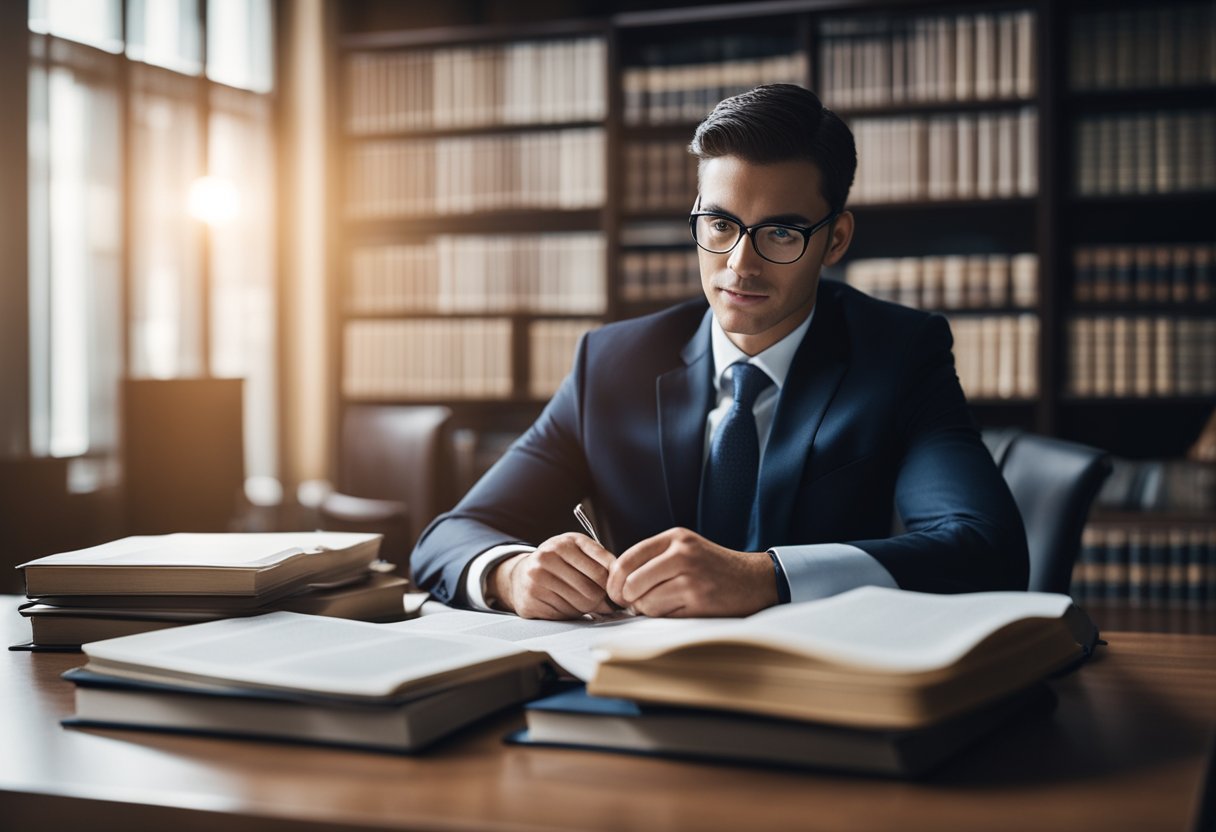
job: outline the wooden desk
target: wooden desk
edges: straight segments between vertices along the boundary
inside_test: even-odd
[[[503,746],[498,737],[521,721],[517,713],[497,717],[444,741],[425,755],[411,758],[256,742],[62,728],[59,719],[73,712],[72,689],[58,674],[81,661],[80,654],[34,654],[4,651],[0,683],[0,823],[5,829],[238,830],[332,829],[499,830],[837,829],[1178,830],[1193,828],[1208,755],[1216,735],[1216,636],[1115,633],[1104,656],[1056,685],[1061,703],[1053,716],[1026,719],[962,756],[924,783],[657,760],[618,755]],[[0,598],[1,630],[8,644],[29,636],[12,597]]]

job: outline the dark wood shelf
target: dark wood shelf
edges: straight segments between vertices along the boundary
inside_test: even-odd
[[[926,310],[949,317],[973,317],[996,316],[1018,316],[1028,314],[1037,314],[1038,310],[1034,307],[1010,306],[1004,305],[1002,306],[980,307],[974,306],[955,308],[937,308]]]
[[[1137,524],[1152,528],[1162,529],[1180,526],[1193,527],[1216,527],[1216,514],[1210,512],[1150,511],[1114,510],[1095,507],[1089,517],[1089,524],[1115,524],[1130,525]]]
[[[606,34],[609,24],[607,17],[537,21],[525,24],[498,24],[436,27],[421,29],[352,33],[345,34],[338,38],[337,46],[344,51],[470,45],[519,40],[530,41]]]
[[[1216,97],[1216,84],[1199,84],[1199,85],[1070,91],[1065,95],[1071,115],[1088,115],[1104,112],[1143,110],[1160,110],[1181,109],[1189,107],[1210,109]]]
[[[407,216],[381,219],[346,219],[347,233],[352,232],[363,238],[385,237],[390,238],[413,237],[444,233],[533,233],[555,231],[600,231],[603,226],[604,209],[586,210],[526,210],[468,214]]]
[[[1067,313],[1074,315],[1087,315],[1158,316],[1162,315],[1189,318],[1216,317],[1216,301],[1205,302],[1131,301],[1109,302],[1079,302],[1074,300],[1067,303]]]
[[[1070,394],[1063,394],[1058,398],[1062,405],[1079,408],[1110,407],[1114,406],[1125,407],[1149,408],[1184,407],[1207,408],[1216,407],[1216,394],[1179,396],[1153,396],[1144,398],[1132,396],[1122,397],[1107,396],[1097,397],[1087,397]]]
[[[1187,190],[1168,193],[1118,194],[1099,194],[1083,195],[1074,193],[1069,196],[1070,201],[1087,207],[1100,208],[1107,206],[1122,209],[1143,205],[1175,205],[1179,204],[1199,206],[1205,204],[1216,205],[1216,190]]]
[[[345,319],[349,321],[368,320],[498,320],[505,319],[524,322],[554,320],[579,320],[603,318],[607,312],[603,310],[592,312],[547,312],[520,310],[493,311],[487,310],[474,312],[458,311],[447,312],[415,310],[401,310],[403,311],[373,312],[352,311],[345,314]]]
[[[456,408],[476,409],[502,407],[523,407],[540,409],[548,399],[538,399],[527,396],[514,395],[502,398],[493,398],[475,397],[469,398],[455,397],[386,397],[345,395],[344,402],[348,404],[369,404],[391,406],[428,406],[441,405]]]
[[[353,143],[392,141],[428,140],[459,137],[493,136],[592,128],[604,128],[607,124],[602,120],[575,120],[568,121],[513,123],[499,123],[464,126],[456,126],[405,131],[361,132],[348,131],[345,136],[347,141]]]
[[[979,397],[973,398],[969,397],[967,400],[968,406],[983,408],[1026,408],[1035,406],[1038,402],[1038,398],[1010,398],[1006,399],[998,398]]]

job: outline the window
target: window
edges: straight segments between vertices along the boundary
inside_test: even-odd
[[[214,376],[245,378],[245,411],[246,467],[248,476],[274,477],[278,469],[277,454],[275,227],[273,221],[273,155],[271,143],[271,113],[267,98],[218,87],[212,89],[208,160],[209,173],[220,189],[213,197],[210,237],[211,290],[211,366]]]
[[[86,44],[114,53],[122,52],[122,30],[121,0],[29,0],[29,26],[32,31]]]
[[[185,74],[196,75],[201,71],[200,39],[201,29],[199,24],[197,0],[128,0],[126,53],[129,58],[177,71]]]
[[[272,16],[269,0],[208,0],[207,75],[211,80],[234,87],[264,93],[273,88]]]
[[[98,463],[97,471],[113,471],[119,439],[119,390],[122,377],[169,378],[216,376],[245,378],[245,464],[249,476],[277,477],[277,303],[272,102],[273,17],[267,0],[30,0],[31,51],[29,132],[30,296],[30,447],[36,455],[81,457]],[[217,188],[228,213],[215,214]]]
[[[100,71],[78,47],[64,43],[53,66],[37,60],[31,64],[29,135],[30,159],[30,270],[31,450],[35,455],[76,456],[92,451],[113,451],[117,442],[117,386],[121,371],[121,187],[122,175],[120,102],[112,75]]]
[[[130,370],[133,377],[170,378],[202,375],[204,371],[202,322],[203,306],[202,225],[188,213],[187,199],[191,184],[203,175],[201,116],[194,95],[196,81],[149,67],[132,67],[130,136],[132,167],[132,212]]]

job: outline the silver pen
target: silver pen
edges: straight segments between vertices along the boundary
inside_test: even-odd
[[[590,520],[584,510],[581,502],[575,506],[573,511],[574,515],[589,536],[598,544],[604,546]]]
[[[575,506],[573,511],[574,515],[586,532],[598,545],[604,546],[598,535],[590,519],[584,510],[581,502]],[[631,608],[622,608],[609,598],[609,603],[615,610],[633,615],[634,613]],[[600,616],[592,613],[593,618],[601,620],[605,618],[611,618],[615,617],[616,613],[605,616]]]

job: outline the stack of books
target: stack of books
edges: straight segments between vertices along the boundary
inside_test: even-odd
[[[87,642],[225,618],[252,616],[276,610],[377,621],[399,620],[405,617],[404,594],[409,582],[380,570],[388,565],[376,561],[382,535],[329,532],[297,532],[289,533],[223,534],[188,533],[129,537],[81,550],[48,556],[21,564],[30,601],[19,609],[32,625],[31,649],[76,649]]]
[[[829,768],[893,776],[921,777],[970,745],[1028,712],[1050,709],[1055,699],[1043,680],[1077,664],[1094,650],[1098,635],[1089,618],[1064,595],[1032,593],[980,593],[944,597],[867,586],[826,600],[775,608],[738,621],[662,622],[663,628],[625,632],[597,647],[598,664],[589,684],[533,703],[527,709],[527,729],[510,738],[518,743],[809,768]]]
[[[261,617],[218,621],[86,644],[87,665],[65,675],[76,684],[76,713],[65,724],[222,735],[254,739],[335,744],[380,751],[411,752],[495,710],[539,696],[557,671],[589,685],[528,706],[526,730],[510,736],[514,742],[730,761],[830,768],[903,776],[921,774],[1016,718],[1054,701],[1042,680],[1077,664],[1092,652],[1097,634],[1087,617],[1063,595],[1012,592],[943,596],[867,587],[832,598],[772,609],[746,619],[653,619],[625,616],[563,622],[522,620],[512,616],[447,610],[396,624],[373,624],[279,612]]]
[[[545,677],[544,657],[505,640],[461,633],[403,629],[422,620],[389,625],[306,616],[284,611],[254,618],[215,621],[172,630],[139,634],[85,645],[88,663],[65,674],[76,686],[76,715],[64,724],[91,727],[120,727],[165,732],[228,736],[336,746],[395,753],[415,752],[450,732],[499,709],[536,696]]]

